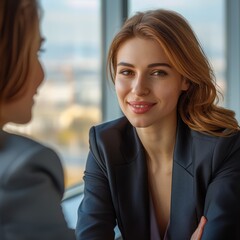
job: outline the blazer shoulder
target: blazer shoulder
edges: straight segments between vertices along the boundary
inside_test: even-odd
[[[119,140],[119,145],[123,140],[127,140],[126,135],[130,135],[135,131],[134,128],[127,119],[126,117],[123,117],[118,119],[103,123],[96,126],[91,127],[90,132],[90,143],[93,143],[93,141],[109,144],[113,141],[116,145]]]
[[[18,134],[1,131],[0,134],[0,150],[1,152],[8,151],[8,149],[14,150],[14,152],[22,152],[23,149],[27,149],[27,148],[31,149],[36,148],[48,148],[48,147],[41,143],[27,136],[19,135]]]
[[[204,133],[191,130],[191,133],[193,140],[196,139],[201,140],[199,141],[211,142],[215,143],[216,146],[221,146],[221,147],[230,149],[235,148],[239,148],[240,146],[240,131],[238,131],[235,133],[228,136],[220,137],[222,136],[212,136]]]
[[[24,177],[26,178],[31,176],[35,179],[42,176],[49,176],[53,181],[58,189],[63,193],[63,186],[64,182],[63,170],[62,166],[61,161],[57,153],[51,148],[46,146],[39,142],[27,137],[15,134],[5,132],[1,133],[0,162],[1,167],[0,171],[0,175],[2,180],[2,184],[10,186],[12,181],[16,183],[18,182],[17,179],[21,179]],[[20,180],[19,184],[22,182]]]
[[[131,125],[126,117],[125,116],[114,120],[102,123],[91,128],[95,128],[95,131],[100,133],[104,132],[108,132],[112,130],[117,131],[121,131],[127,128]]]
[[[229,136],[223,137],[214,136],[210,136],[205,134],[192,131],[193,141],[194,151],[199,154],[197,154],[197,155],[200,160],[199,156],[203,156],[207,154],[207,151],[211,157],[212,161],[211,162],[211,167],[213,172],[216,172],[221,169],[224,165],[228,166],[230,164],[234,164],[235,167],[239,166],[240,169],[240,131],[237,132]]]
[[[5,152],[10,158],[10,153],[14,154],[16,157],[20,155],[21,155],[21,153],[31,152],[46,151],[54,155],[58,158],[58,155],[55,150],[54,150],[49,146],[34,139],[27,136],[20,135],[6,132],[1,131],[3,132],[0,132],[0,154],[4,154]]]
[[[137,157],[143,150],[142,145],[139,139],[135,129],[127,119],[125,116],[116,120],[109,122],[107,122],[91,128],[90,131],[90,152],[94,155],[96,160],[100,163],[108,163],[112,165],[120,165],[131,162],[137,159]]]
[[[206,134],[207,133],[200,132],[193,130],[191,130],[191,135],[193,139],[198,140],[209,142],[216,143],[219,139],[219,137]]]
[[[100,143],[109,145],[110,144],[115,144],[113,145],[121,144],[123,140],[124,141],[127,140],[128,136],[130,135],[135,131],[133,127],[127,119],[126,117],[123,117],[118,119],[100,124],[96,126],[93,126],[90,130],[90,143]]]

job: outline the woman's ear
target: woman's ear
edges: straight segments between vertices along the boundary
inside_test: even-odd
[[[190,86],[190,82],[186,77],[182,77],[182,91],[187,91],[188,90]]]

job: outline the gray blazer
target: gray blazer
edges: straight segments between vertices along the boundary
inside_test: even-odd
[[[72,240],[76,238],[73,230],[68,229],[61,207],[61,201],[64,190],[64,182],[62,166],[59,158],[54,151],[28,138],[7,133],[0,130],[0,240]]]
[[[78,215],[79,216],[76,231],[78,240],[114,240],[114,225],[118,224],[124,240],[150,240],[149,192],[146,160],[143,147],[137,135],[135,130],[124,116],[123,118],[94,127],[90,131],[90,151],[87,162],[84,179],[85,183],[84,198],[79,208]],[[170,224],[167,233],[167,239],[176,240],[188,240],[197,227],[202,215],[206,216],[208,220],[201,240],[240,240],[240,132],[228,137],[213,137],[192,130],[179,119],[177,130],[177,136],[174,153],[171,203]]]

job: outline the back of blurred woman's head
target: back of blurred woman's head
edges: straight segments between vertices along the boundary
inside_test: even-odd
[[[29,69],[29,65],[31,61],[31,57],[33,53],[32,48],[32,43],[39,24],[39,9],[37,0],[0,0],[0,57],[1,61],[0,70],[0,101],[10,101],[16,99],[22,95],[23,93]]]

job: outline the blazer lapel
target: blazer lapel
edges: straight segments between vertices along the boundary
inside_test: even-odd
[[[193,176],[193,168],[191,152],[192,152],[192,143],[191,130],[184,124],[180,118],[179,118],[177,130],[177,137],[175,146],[174,157],[173,170],[172,185],[171,208],[170,223],[167,235],[169,239],[190,239],[192,232],[196,229],[197,225],[197,219],[196,212],[193,199],[194,195],[193,191],[194,187]]]
[[[130,130],[124,134],[128,134],[124,138],[127,142],[124,143],[121,148],[121,154],[123,158],[124,163],[115,167],[116,185],[118,189],[117,189],[120,218],[119,228],[123,227],[122,228],[123,239],[134,239],[143,240],[150,239],[149,214],[149,197],[147,175],[147,167],[145,159],[145,154],[142,146],[139,140],[134,128],[130,128]]]

